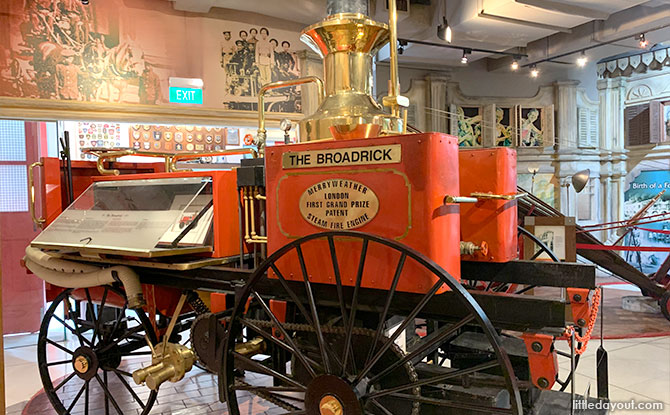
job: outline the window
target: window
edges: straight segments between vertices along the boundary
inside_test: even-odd
[[[0,120],[0,141],[2,144],[0,147],[0,212],[23,212],[28,211],[28,194],[26,156],[26,148],[25,125],[24,121]]]
[[[581,107],[578,110],[578,146],[581,148],[597,148],[599,143],[598,136],[598,110]]]

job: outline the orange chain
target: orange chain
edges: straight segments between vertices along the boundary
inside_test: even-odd
[[[574,325],[566,327],[564,334],[567,338],[568,343],[571,344],[571,337],[574,332],[575,338],[578,343],[582,343],[581,347],[575,349],[575,354],[580,355],[586,351],[587,345],[591,337],[596,321],[601,298],[601,288],[596,288],[596,289],[592,298],[592,306],[586,332],[583,336],[578,335],[575,331]]]

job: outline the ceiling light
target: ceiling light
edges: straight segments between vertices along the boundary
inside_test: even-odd
[[[586,64],[588,60],[588,58],[585,53],[585,51],[582,51],[581,55],[578,58],[576,62],[579,67],[584,67]]]
[[[514,71],[518,70],[519,66],[518,62],[516,58],[515,57],[511,65],[511,69]]]
[[[87,5],[89,4],[89,0],[81,0],[82,5]]]
[[[647,41],[644,33],[641,33],[638,37],[639,43],[639,47],[644,49],[648,47],[649,43],[648,39]]]
[[[463,54],[461,59],[461,63],[463,64],[467,64],[468,63],[468,59],[467,54],[468,54],[467,50],[463,50]]]
[[[453,42],[452,41],[452,32],[451,28],[448,23],[446,16],[443,16],[442,21],[442,23],[438,26],[437,31],[437,36],[441,39],[446,41],[449,43]]]
[[[535,65],[533,65],[532,67],[531,65],[531,69],[530,73],[531,77],[536,78],[539,76],[539,71]]]

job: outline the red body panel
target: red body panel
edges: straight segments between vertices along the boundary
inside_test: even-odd
[[[300,199],[307,189],[322,181],[334,179],[348,179],[365,185],[378,197],[379,207],[377,214],[369,221],[353,230],[379,235],[396,240],[428,256],[456,278],[460,278],[459,205],[443,205],[445,194],[458,194],[458,151],[456,138],[436,133],[415,135],[395,136],[371,139],[306,143],[268,148],[266,158],[268,250],[269,254],[297,238],[326,230],[307,221],[300,212]],[[303,151],[391,145],[401,144],[401,161],[393,163],[283,169],[282,153]],[[389,289],[399,256],[373,243],[368,249],[362,283],[362,287]],[[335,279],[326,240],[312,242],[303,248],[307,269],[313,282],[334,284]],[[337,240],[336,249],[344,285],[354,285],[361,248],[361,243]],[[436,277],[429,274],[409,260],[403,271],[397,290],[409,292],[427,292],[436,281]],[[279,268],[287,279],[302,279],[297,258],[287,257]]]
[[[516,259],[518,255],[517,246],[517,202],[513,200],[493,200],[482,200],[474,204],[466,203],[461,205],[461,237],[463,241],[472,242],[479,246],[484,241],[488,246],[488,251],[485,255],[480,251],[472,255],[464,255],[463,260],[495,262],[506,262]],[[508,148],[464,149],[459,152],[460,188],[460,196],[470,196],[473,192],[510,195],[517,193],[516,158],[516,151]]]

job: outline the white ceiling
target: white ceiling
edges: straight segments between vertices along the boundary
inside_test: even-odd
[[[632,35],[658,26],[664,20],[653,16],[665,16],[666,24],[670,25],[670,0],[446,0],[446,15],[453,32],[453,44],[465,47],[504,51],[528,49],[528,54],[534,57],[542,53],[555,55],[563,51],[587,46],[606,37],[611,38],[619,33]],[[206,13],[213,7],[261,14],[306,25],[314,23],[325,17],[325,0],[172,0],[176,10]],[[432,0],[430,5],[411,4],[409,15],[401,15],[399,21],[399,37],[435,42],[441,42],[436,36],[436,27],[440,22],[445,9],[445,0]],[[434,65],[459,65],[463,51],[409,44],[403,54],[401,61]],[[384,19],[383,0],[372,0],[371,5],[371,15],[379,20]],[[539,51],[541,44],[538,39],[552,39],[551,50]],[[469,56],[470,61],[496,56],[483,53],[475,53]],[[670,39],[656,39],[650,34],[651,43],[666,41]],[[623,45],[620,52],[627,50]]]

